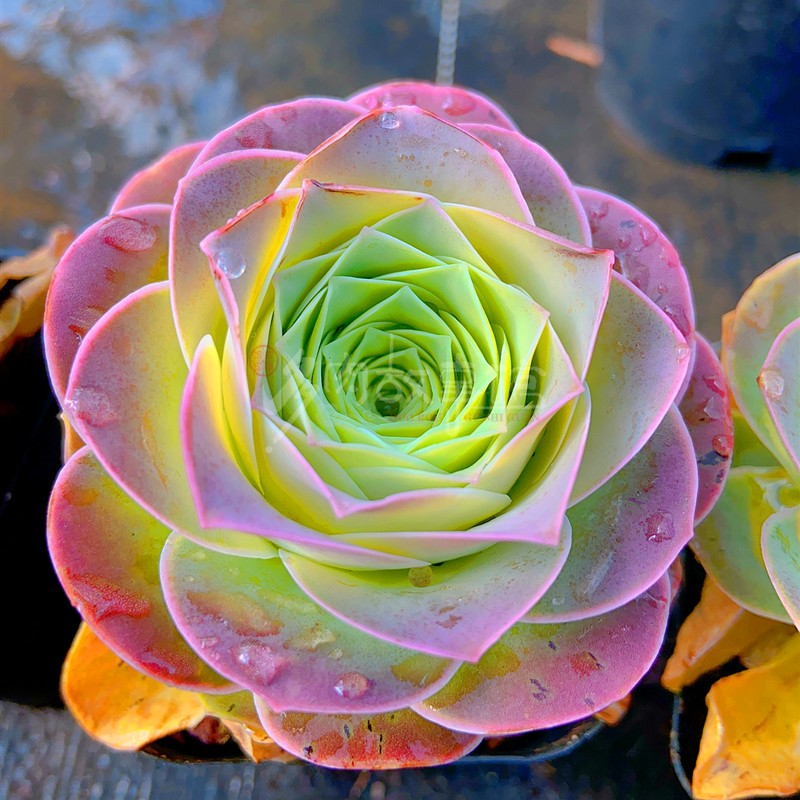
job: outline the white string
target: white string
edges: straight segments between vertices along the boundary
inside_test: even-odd
[[[443,85],[453,85],[454,79],[460,9],[460,0],[441,0],[441,11],[436,74],[436,83]]]

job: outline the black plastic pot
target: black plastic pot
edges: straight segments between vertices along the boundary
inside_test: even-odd
[[[679,158],[710,165],[792,169],[800,167],[800,0],[600,0],[594,36],[604,49],[604,61],[599,74],[599,91],[610,112],[622,124],[657,149]]]

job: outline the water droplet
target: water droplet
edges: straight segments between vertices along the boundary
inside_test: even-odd
[[[289,648],[293,648],[307,652],[315,652],[320,645],[332,643],[336,640],[336,635],[318,622],[313,624],[311,628],[301,632],[289,640],[285,646]]]
[[[235,279],[241,277],[245,272],[247,267],[245,259],[239,251],[227,248],[221,248],[214,256],[214,262],[219,269],[224,274],[230,279]]]
[[[773,400],[779,400],[783,395],[785,387],[785,381],[782,372],[776,367],[769,367],[762,370],[758,378],[758,384],[766,396]]]
[[[272,129],[260,119],[253,119],[237,131],[235,135],[236,140],[241,147],[248,149],[265,149],[271,147]]]
[[[209,649],[215,647],[220,641],[218,637],[213,635],[199,638],[198,642],[201,649]]]
[[[394,129],[398,127],[400,123],[395,113],[391,111],[384,111],[379,115],[377,120],[379,126],[385,129]]]
[[[689,358],[691,351],[691,347],[688,343],[684,341],[679,343],[676,348],[676,358],[678,362],[682,362]]]
[[[408,574],[409,583],[413,586],[420,588],[426,587],[431,585],[433,577],[433,569],[428,565],[421,567],[416,567],[409,569]]]
[[[268,684],[274,679],[286,660],[274,653],[271,647],[259,641],[248,641],[235,646],[231,651],[232,655],[244,671],[260,682]]]
[[[143,220],[117,215],[111,215],[98,229],[98,236],[106,244],[122,252],[141,252],[149,249],[155,244],[158,234],[158,227],[150,224]]]
[[[467,152],[464,148],[458,147],[454,147],[453,152],[461,158],[463,159],[467,157]]]
[[[334,691],[340,696],[346,699],[359,699],[367,692],[370,686],[370,682],[363,674],[356,672],[348,672],[341,675],[339,679],[334,686]]]
[[[65,405],[70,410],[74,417],[92,427],[103,428],[117,420],[117,414],[107,394],[97,389],[87,387],[83,387],[75,390],[70,398],[66,400]]]
[[[468,113],[474,109],[476,105],[475,98],[465,92],[457,90],[452,90],[445,98],[442,104],[442,110],[447,114],[451,116],[461,116]]]
[[[716,453],[725,458],[730,457],[733,447],[733,438],[729,435],[721,434],[713,437],[712,442],[712,447]]]
[[[672,513],[663,511],[652,514],[645,519],[645,527],[646,537],[648,541],[658,544],[673,539],[675,534]]]
[[[706,417],[711,420],[717,420],[722,418],[725,413],[725,408],[723,399],[719,395],[715,394],[708,399],[704,405],[703,410]]]

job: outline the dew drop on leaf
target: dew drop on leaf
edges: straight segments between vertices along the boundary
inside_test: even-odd
[[[361,697],[368,691],[370,684],[369,680],[362,674],[357,672],[348,672],[341,675],[339,679],[334,686],[334,691],[341,697],[348,699],[357,699]]]
[[[768,367],[761,372],[758,378],[758,383],[764,393],[772,400],[777,400],[781,398],[784,392],[785,384],[784,377],[779,369],[775,367]]]
[[[215,263],[222,273],[232,280],[240,277],[245,273],[247,265],[242,254],[235,250],[222,248],[215,254],[214,259]]]
[[[378,125],[385,129],[396,129],[400,124],[396,114],[391,111],[383,111],[378,117]]]
[[[120,215],[111,215],[100,227],[97,234],[104,243],[122,252],[140,252],[150,249],[156,242],[158,230],[156,226],[151,225],[144,221]]]

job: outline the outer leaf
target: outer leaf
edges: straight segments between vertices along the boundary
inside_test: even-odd
[[[405,707],[437,690],[453,675],[458,663],[424,655],[369,637],[321,609],[297,587],[279,559],[250,559],[211,552],[173,533],[165,548],[160,571],[167,603],[179,629],[196,650],[223,675],[260,695],[275,711],[300,710],[324,713],[373,713]]]
[[[237,532],[205,530],[200,525],[190,489],[180,441],[180,407],[183,388],[188,373],[176,335],[170,305],[168,287],[166,282],[147,286],[131,294],[113,308],[90,332],[76,358],[65,400],[65,413],[111,477],[145,509],[169,528],[176,528],[211,546],[258,556],[265,556],[263,540]]]
[[[210,140],[197,158],[196,166],[218,156],[239,150],[266,149],[290,151],[304,154],[309,153],[351,121],[364,114],[364,110],[357,105],[333,98],[308,97],[286,103],[266,106],[243,118],[219,133]]]
[[[720,680],[712,688],[707,699],[709,713],[704,730],[692,783],[693,795],[700,800],[725,800],[776,795],[787,796],[800,790],[800,683],[800,635],[795,635],[769,663]]]
[[[731,397],[720,362],[709,343],[700,334],[695,334],[695,359],[686,390],[680,402],[680,410],[692,439],[696,455],[699,486],[694,522],[699,523],[707,515],[722,492],[731,462],[734,445],[734,430],[731,407]]]
[[[216,691],[228,689],[229,683],[212,671],[187,645],[172,622],[159,586],[159,559],[169,531],[127,496],[114,484],[89,450],[85,448],[72,457],[60,474],[52,492],[48,520],[48,545],[59,577],[70,599],[98,635],[120,656],[137,668],[162,682],[186,689]]]
[[[258,702],[258,709],[267,732],[280,745],[300,758],[322,766],[347,769],[379,769],[416,768],[449,763],[472,751],[480,742],[482,737],[459,733],[432,723],[408,709],[383,714],[365,715],[328,715],[293,712],[277,713],[270,711],[263,702]]]
[[[669,610],[669,584],[664,576],[653,588],[632,602],[610,613],[584,621],[552,625],[518,624],[509,631],[475,664],[464,664],[444,689],[415,706],[414,710],[431,720],[457,730],[496,735],[503,735],[556,726],[585,717],[624,697],[650,667],[662,643]]]
[[[139,205],[157,203],[172,204],[179,182],[189,170],[198,154],[205,147],[205,142],[197,142],[179,146],[171,150],[156,161],[133,175],[120,190],[114,200],[110,210],[113,213]]]
[[[659,308],[626,279],[614,273],[610,293],[587,376],[587,382],[593,398],[592,420],[585,451],[573,492],[573,502],[583,499],[617,472],[640,450],[660,423],[678,393],[689,365],[691,351],[678,329]]]
[[[793,508],[782,509],[765,522],[762,533],[762,546],[765,564],[777,592],[794,624],[800,629],[800,505]]]
[[[679,631],[674,652],[667,663],[662,678],[662,684],[670,691],[677,692],[704,674],[724,664],[747,649],[771,631],[786,627],[779,623],[748,612],[728,597],[711,578],[706,577],[700,601],[684,622]]]
[[[168,285],[164,282],[145,287],[128,295],[91,330],[79,352],[65,397],[65,413],[114,480],[124,488],[146,509],[168,526],[189,529],[197,527],[193,501],[189,492],[180,446],[178,409],[187,371],[175,332],[170,306]]]
[[[402,106],[390,111],[375,110],[343,129],[296,167],[282,183],[280,188],[299,188],[305,178],[323,182],[430,193],[441,201],[476,205],[524,222],[531,222],[530,213],[514,177],[498,153],[463,131],[423,110],[412,106]]]
[[[657,581],[692,536],[694,499],[698,488],[692,444],[678,412],[673,407],[640,452],[607,483],[568,511],[573,533],[573,543],[566,563],[551,587],[524,620],[532,622],[558,622],[594,616],[627,603]]]
[[[783,622],[791,621],[767,572],[762,554],[762,527],[779,505],[779,492],[789,486],[784,472],[779,468],[749,467],[737,467],[731,470],[724,492],[711,512],[697,528],[691,546],[706,570],[718,583],[725,593],[747,610]]]
[[[287,569],[305,592],[336,616],[373,636],[424,652],[461,659],[476,660],[542,595],[562,565],[569,547],[569,526],[564,526],[559,547],[514,543],[500,543],[482,552],[419,571],[345,572],[287,553],[281,554]]]
[[[360,105],[369,110],[381,107],[388,107],[406,105],[416,105],[444,119],[449,120],[460,125],[466,123],[484,123],[514,130],[516,126],[507,114],[496,103],[480,93],[463,87],[446,86],[420,81],[399,81],[387,83],[381,83],[363,90],[349,98],[350,102]]]
[[[167,279],[167,251],[170,208],[165,205],[149,205],[126,209],[124,214],[112,214],[86,229],[66,251],[55,270],[46,304],[43,335],[50,377],[56,395],[62,402],[74,359],[79,346],[89,331],[109,308],[142,286]]]
[[[695,328],[694,310],[688,278],[675,248],[654,221],[634,206],[611,194],[592,188],[578,187],[577,191],[588,216],[593,246],[614,250],[616,260],[615,267],[667,314],[686,339],[690,340]]]
[[[782,330],[800,316],[800,253],[786,259],[759,276],[742,296],[735,310],[723,327],[722,362],[731,385],[737,406],[751,427],[784,467],[800,484],[800,468],[792,459],[783,442],[765,402],[761,387],[780,397],[784,391],[779,380],[797,380],[791,376],[798,369],[789,367],[789,376],[761,374],[762,368],[776,339]]]
[[[136,750],[153,741],[196,725],[207,713],[198,694],[169,687],[131,667],[115,655],[85,624],[81,625],[63,666],[61,681],[62,696],[71,713],[86,732],[109,747],[122,750]]]
[[[464,129],[496,149],[501,154],[513,173],[532,214],[536,225],[565,238],[586,245],[592,245],[592,237],[587,218],[574,187],[562,166],[543,147],[517,132],[492,125],[466,124]]]

